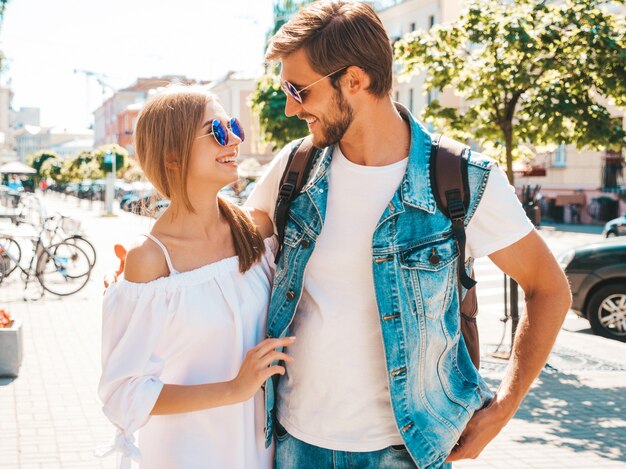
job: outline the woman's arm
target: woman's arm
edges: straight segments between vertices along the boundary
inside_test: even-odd
[[[163,415],[190,412],[233,404],[246,401],[252,397],[266,380],[277,374],[284,375],[285,367],[271,364],[280,360],[290,363],[294,360],[286,354],[275,349],[294,344],[294,336],[280,339],[266,339],[248,352],[235,379],[225,382],[196,385],[177,385],[165,384],[152,410],[151,415]]]

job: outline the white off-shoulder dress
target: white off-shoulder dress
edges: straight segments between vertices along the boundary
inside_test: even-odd
[[[265,240],[266,252],[261,261],[243,274],[239,272],[238,257],[231,257],[181,274],[174,270],[165,247],[155,238],[148,236],[163,248],[171,275],[146,283],[134,283],[123,280],[108,287],[103,300],[102,354],[102,374],[98,390],[104,413],[117,429],[114,444],[99,449],[99,456],[119,452],[119,468],[131,468],[131,459],[138,461],[141,469],[191,469],[226,468],[230,469],[271,468],[274,451],[265,448],[263,432],[264,421],[263,396],[261,390],[247,402],[194,412],[160,416],[149,416],[164,384],[190,385],[228,381],[236,377],[246,353],[264,338],[276,246],[275,237]],[[137,448],[134,436],[140,428]]]

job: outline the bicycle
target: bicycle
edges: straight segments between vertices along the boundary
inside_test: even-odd
[[[61,241],[68,242],[77,245],[87,254],[92,268],[95,264],[97,256],[95,247],[82,235],[80,229],[81,223],[80,221],[57,212],[56,214],[46,219],[48,223],[46,226],[46,234],[48,238],[48,243],[52,244]],[[54,222],[54,225],[49,226],[49,222]]]
[[[44,244],[43,239],[48,219],[43,224],[37,236],[29,236],[33,244],[33,253],[27,268],[21,265],[21,248],[13,236],[5,234],[0,236],[0,284],[18,267],[25,277],[24,291],[26,291],[31,277],[35,276],[44,291],[41,296],[47,291],[58,296],[68,296],[81,290],[89,280],[92,268],[90,261],[84,250],[72,243],[63,241],[49,245]]]

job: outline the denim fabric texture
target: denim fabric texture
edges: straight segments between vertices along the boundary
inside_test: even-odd
[[[288,433],[284,429],[276,430],[275,461],[274,465],[275,469],[365,469],[413,469],[417,467],[405,446],[391,446],[381,450],[368,452],[351,452],[330,450],[311,445],[297,439]],[[442,468],[451,468],[451,464],[443,464]]]
[[[473,413],[487,404],[493,395],[473,365],[460,332],[459,299],[457,276],[459,250],[452,234],[450,220],[438,210],[431,188],[429,170],[431,135],[405,108],[397,107],[411,126],[411,142],[407,171],[399,187],[379,220],[372,239],[372,267],[384,347],[390,396],[397,427],[414,462],[421,469],[446,467],[443,462],[454,446]],[[301,194],[292,202],[286,227],[283,253],[277,264],[267,325],[267,338],[287,336],[301,296],[307,264],[323,225],[328,193],[328,170],[332,155],[332,146],[322,152]],[[493,160],[472,152],[469,159],[469,182],[471,197],[466,223],[470,220],[484,192]],[[266,445],[271,443],[274,419],[274,382],[270,380],[265,384],[266,412]],[[465,264],[468,271],[471,267],[471,259]],[[321,413],[324,402],[319,402]]]

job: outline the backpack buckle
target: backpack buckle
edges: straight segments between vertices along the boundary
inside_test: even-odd
[[[466,214],[464,202],[458,200],[448,202],[448,207],[449,216],[451,220],[456,221],[463,220]]]
[[[295,185],[291,183],[286,182],[280,187],[279,194],[279,198],[284,200],[288,200],[291,199],[295,189]]]

